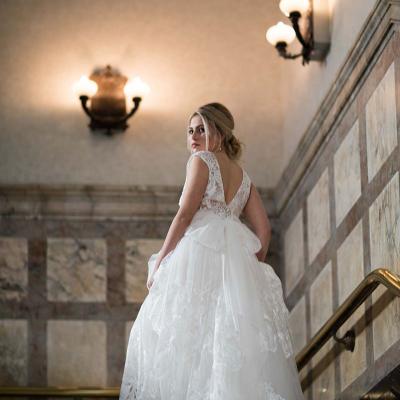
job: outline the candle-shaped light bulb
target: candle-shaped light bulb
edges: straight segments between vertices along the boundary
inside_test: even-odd
[[[97,91],[98,86],[97,86],[96,82],[93,81],[87,78],[87,76],[82,75],[79,81],[77,81],[74,85],[73,89],[76,95],[78,96],[85,95],[89,97],[92,97]]]
[[[266,40],[274,46],[279,42],[286,42],[284,43],[289,44],[294,40],[296,35],[294,29],[290,26],[282,22],[278,22],[277,24],[269,28],[266,33]]]
[[[125,84],[124,88],[124,92],[125,94],[128,98],[139,97],[143,98],[145,96],[150,92],[150,88],[140,77],[136,77],[132,80],[130,80]]]
[[[303,15],[305,14],[309,7],[309,0],[281,0],[279,6],[282,12],[287,16],[289,16],[291,12],[295,12],[296,11]]]

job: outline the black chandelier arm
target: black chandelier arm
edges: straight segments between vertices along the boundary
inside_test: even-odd
[[[301,15],[299,12],[295,11],[290,13],[289,18],[290,19],[297,38],[304,48],[308,49],[311,48],[311,44],[306,42],[301,33],[298,21],[300,20]]]
[[[93,121],[106,125],[112,126],[126,122],[127,120],[135,114],[139,107],[141,101],[141,97],[135,97],[132,99],[134,106],[130,112],[121,118],[117,118],[113,117],[107,118],[96,116],[92,114],[87,105],[89,98],[87,95],[80,95],[80,99],[82,107],[85,112]]]
[[[88,110],[87,104],[89,97],[86,95],[80,95],[79,98],[81,102],[82,107],[86,114],[91,118],[93,118],[93,116],[91,114],[89,108]]]
[[[286,42],[278,42],[275,46],[280,56],[286,59],[295,59],[301,56],[303,56],[303,52],[296,54],[288,53],[286,49],[287,47],[287,46]]]
[[[130,112],[123,118],[122,117],[121,122],[128,120],[129,118],[135,114],[139,107],[141,100],[142,100],[141,97],[133,97],[132,102],[133,100],[134,106]]]

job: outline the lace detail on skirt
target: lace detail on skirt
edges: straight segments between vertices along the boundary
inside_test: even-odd
[[[272,306],[273,313],[272,318],[276,327],[276,331],[286,358],[290,357],[294,355],[293,344],[293,339],[290,331],[289,322],[289,312],[283,298],[282,284],[272,267],[264,263],[260,263],[265,265],[265,272],[268,276],[269,286],[267,291],[265,287],[263,291],[263,296],[266,302],[269,302]],[[269,315],[264,314],[265,319],[271,319]]]
[[[276,393],[272,386],[269,382],[265,382],[262,386],[263,386],[263,394],[266,395],[265,399],[270,400],[285,400],[282,396]]]
[[[155,364],[146,368],[139,368],[139,364],[126,366],[125,370],[135,372],[124,380],[124,386],[121,386],[121,399],[160,400],[160,391],[155,382],[160,382],[163,394],[167,393],[170,399],[185,399],[186,394],[190,400],[225,399],[227,395],[224,391],[231,386],[229,379],[236,374],[240,375],[246,368],[240,331],[235,330],[233,322],[224,307],[224,302],[219,289],[212,284],[200,291],[188,284],[182,286],[172,283],[168,289],[170,293],[174,293],[174,299],[169,299],[167,304],[162,305],[163,299],[160,282],[163,276],[159,275],[152,286],[153,302],[142,306],[140,312],[144,312],[157,336],[154,337],[153,350],[141,348],[138,334],[133,334],[130,343],[130,363],[138,362],[142,350],[145,358],[147,351],[150,362],[152,350],[156,353]],[[258,343],[253,343],[267,360],[268,352],[277,352],[279,339],[286,357],[292,354],[291,349],[290,335],[286,327],[285,315],[280,315],[282,309],[277,282],[271,271],[271,287],[265,287],[262,294],[265,301],[272,305],[273,312],[264,314],[265,325],[258,329],[249,325]],[[179,369],[183,366],[192,368],[190,383],[187,388],[187,393],[183,393],[186,384],[168,380],[168,368]],[[266,400],[286,400],[274,392],[270,384],[266,383],[262,389]],[[180,365],[170,365],[176,354],[184,355],[179,360]],[[135,373],[145,369],[147,376],[137,379]],[[242,400],[241,393],[235,399],[230,392],[230,400]],[[211,304],[217,304],[213,313]],[[203,376],[208,376],[206,383]],[[243,322],[247,324],[244,317]]]

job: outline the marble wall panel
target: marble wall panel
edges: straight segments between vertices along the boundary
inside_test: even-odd
[[[364,278],[363,241],[362,221],[360,221],[338,249],[337,254],[338,299],[339,305],[343,303],[353,290]],[[342,351],[340,355],[340,372],[341,390],[343,390],[359,376],[366,368],[366,338],[365,315],[365,306],[363,303],[338,331],[339,338],[344,335],[346,331],[352,328],[355,329],[356,337],[354,352]]]
[[[306,326],[306,307],[305,298],[303,295],[302,297],[291,311],[290,310],[289,325],[292,333],[293,341],[293,348],[295,353],[298,353],[305,346],[307,341]]]
[[[148,293],[146,285],[148,273],[148,260],[153,253],[157,253],[161,249],[164,239],[135,239],[126,241],[126,258],[125,279],[126,283],[125,288],[125,297],[127,302],[142,302]]]
[[[70,302],[74,301],[87,302],[101,302],[106,301],[107,271],[107,250],[105,240],[101,239],[50,238],[48,238],[47,263],[47,296],[49,301],[57,301]]]
[[[304,250],[303,227],[303,213],[301,208],[284,234],[284,249],[285,271],[285,291],[286,295],[291,291],[301,278],[304,272]]]
[[[329,199],[329,189],[328,185],[329,181],[327,168],[325,168],[318,181],[310,193],[307,198],[307,219],[308,241],[309,262],[312,263],[315,258],[330,237],[330,222]]]
[[[306,308],[305,296],[302,297],[295,306],[290,312],[289,321],[289,326],[291,330],[293,341],[293,347],[295,354],[299,353],[307,343]],[[308,372],[307,365],[300,370],[299,376],[301,381],[305,378]],[[309,390],[308,386],[304,392],[306,397]]]
[[[339,225],[361,194],[360,156],[359,135],[359,123],[357,119],[334,155],[334,176],[336,225]]]
[[[395,68],[393,61],[382,79],[366,104],[366,124],[367,146],[368,176],[370,182],[372,179],[397,145],[397,132],[395,82]]]
[[[22,386],[27,385],[28,375],[27,367],[28,363],[28,338],[27,321],[14,319],[12,320],[4,319],[0,321],[0,385],[5,386]]]
[[[47,324],[47,357],[48,385],[51,386],[63,385],[68,386],[106,386],[107,382],[106,323],[102,321],[54,320],[49,320]]]
[[[15,300],[19,301],[27,296],[28,272],[28,251],[27,240],[23,238],[14,238],[0,237],[0,300]]]
[[[131,330],[134,323],[134,321],[129,321],[125,323],[125,354],[126,352],[126,351],[129,341]]]
[[[370,227],[370,236],[371,270],[380,267],[385,267],[397,274],[400,274],[400,217],[399,172],[397,172],[378,196],[369,209]],[[400,298],[395,298],[381,285],[372,293],[373,305],[373,321],[374,355],[375,359],[379,358],[390,346],[400,339]]]
[[[313,336],[331,316],[333,311],[332,270],[332,265],[329,261],[313,282],[310,288],[310,304],[311,316],[310,320],[311,326],[311,335]],[[333,400],[335,397],[335,386],[334,359],[332,351],[333,343],[332,337],[311,360],[313,378],[312,391],[314,400]]]

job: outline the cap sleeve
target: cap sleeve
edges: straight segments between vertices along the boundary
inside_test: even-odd
[[[179,206],[181,205],[182,197],[186,186],[187,176],[187,171],[191,161],[196,156],[201,158],[207,165],[209,169],[209,178],[208,185],[210,184],[210,180],[211,180],[210,176],[212,171],[213,171],[213,163],[214,159],[213,158],[213,154],[209,154],[212,152],[206,151],[198,151],[193,153],[192,153],[189,158],[186,165],[186,173],[185,182],[182,191],[181,195],[178,202]]]
[[[191,154],[188,160],[187,165],[188,166],[189,165],[191,160],[196,156],[201,158],[207,165],[210,171],[212,170],[214,164],[214,160],[212,152],[203,150],[204,151],[198,151]]]

